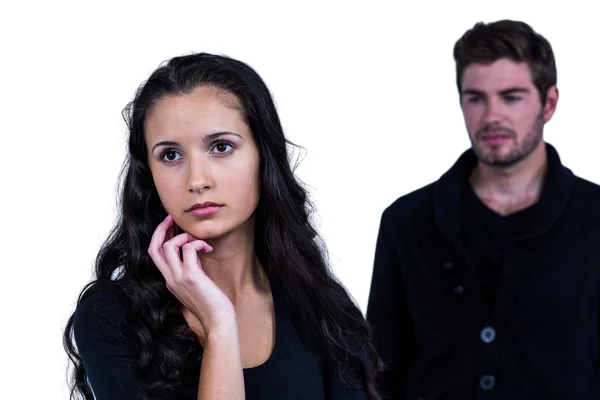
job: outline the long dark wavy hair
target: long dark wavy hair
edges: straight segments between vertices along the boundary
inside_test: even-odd
[[[162,207],[150,172],[143,125],[154,105],[165,96],[189,94],[200,86],[210,86],[234,94],[240,102],[242,115],[251,130],[260,155],[260,196],[255,215],[255,252],[260,262],[281,282],[288,301],[303,326],[316,337],[331,367],[348,383],[348,377],[358,378],[368,391],[370,399],[379,400],[375,385],[375,376],[381,364],[375,352],[369,327],[361,312],[342,285],[335,279],[328,266],[325,247],[309,220],[313,210],[306,191],[296,179],[291,166],[288,145],[271,94],[263,81],[253,69],[244,63],[228,57],[203,53],[174,58],[158,67],[138,89],[133,100],[122,112],[129,130],[128,154],[122,170],[118,221],[100,250],[95,263],[95,279],[82,290],[77,304],[94,292],[117,286],[125,293],[129,301],[128,322],[135,332],[141,353],[136,371],[144,381],[148,390],[163,388],[176,389],[182,382],[191,353],[181,350],[199,347],[196,337],[182,317],[181,305],[166,287],[164,277],[154,265],[147,251],[154,230],[167,214]],[[67,323],[63,338],[64,345],[72,364],[71,398],[93,399],[86,372],[76,348],[73,335],[74,313]],[[371,368],[361,368],[356,352],[356,338],[369,353]],[[160,374],[151,373],[152,366],[160,366]]]

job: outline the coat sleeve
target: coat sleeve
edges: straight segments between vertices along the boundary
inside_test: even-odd
[[[379,374],[378,385],[383,398],[396,399],[401,400],[406,398],[406,385],[410,364],[412,363],[415,346],[412,322],[406,299],[405,288],[399,261],[398,252],[402,250],[398,248],[399,239],[393,228],[395,224],[401,223],[390,218],[389,208],[382,215],[376,246],[371,284],[367,310],[367,319],[373,329],[374,341],[379,355],[385,364],[385,371]]]

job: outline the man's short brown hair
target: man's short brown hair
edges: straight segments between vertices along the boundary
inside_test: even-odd
[[[456,43],[453,51],[456,68],[457,86],[460,94],[462,90],[462,78],[465,69],[472,63],[489,64],[503,58],[509,59],[516,62],[526,62],[529,66],[533,81],[540,95],[541,103],[545,104],[547,94],[549,89],[556,84],[557,76],[554,54],[551,46],[547,39],[535,31],[527,24],[521,21],[501,20],[490,23],[478,22],[462,36]]]

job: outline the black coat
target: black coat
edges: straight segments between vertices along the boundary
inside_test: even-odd
[[[460,239],[462,191],[458,189],[476,165],[476,158],[471,150],[464,152],[453,167],[436,182],[398,199],[383,212],[378,236],[367,318],[372,325],[380,354],[389,364],[380,384],[392,399],[416,400],[421,399],[490,399],[599,400],[600,395],[600,187],[578,177],[561,164],[558,152],[546,143],[549,166],[543,190],[533,217],[533,228],[500,256],[502,268],[495,309],[492,314],[484,304],[472,263]]]

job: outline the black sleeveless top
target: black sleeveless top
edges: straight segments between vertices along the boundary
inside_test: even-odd
[[[324,358],[313,344],[302,335],[286,305],[280,284],[271,276],[270,280],[274,304],[276,329],[274,349],[266,362],[261,365],[243,370],[246,400],[301,400],[367,400],[366,390],[351,389],[335,372],[328,369]],[[136,399],[143,384],[136,376],[136,362],[139,355],[138,340],[126,321],[127,301],[117,289],[92,293],[79,304],[75,312],[74,327],[75,341],[92,389],[97,400]],[[200,373],[201,357],[191,362],[188,369],[196,372],[189,375],[178,390],[163,390],[150,394],[150,398],[164,400],[179,399],[196,400]],[[365,347],[356,345],[357,353],[363,361],[362,368],[369,368],[368,357]],[[361,381],[353,381],[354,385]]]

